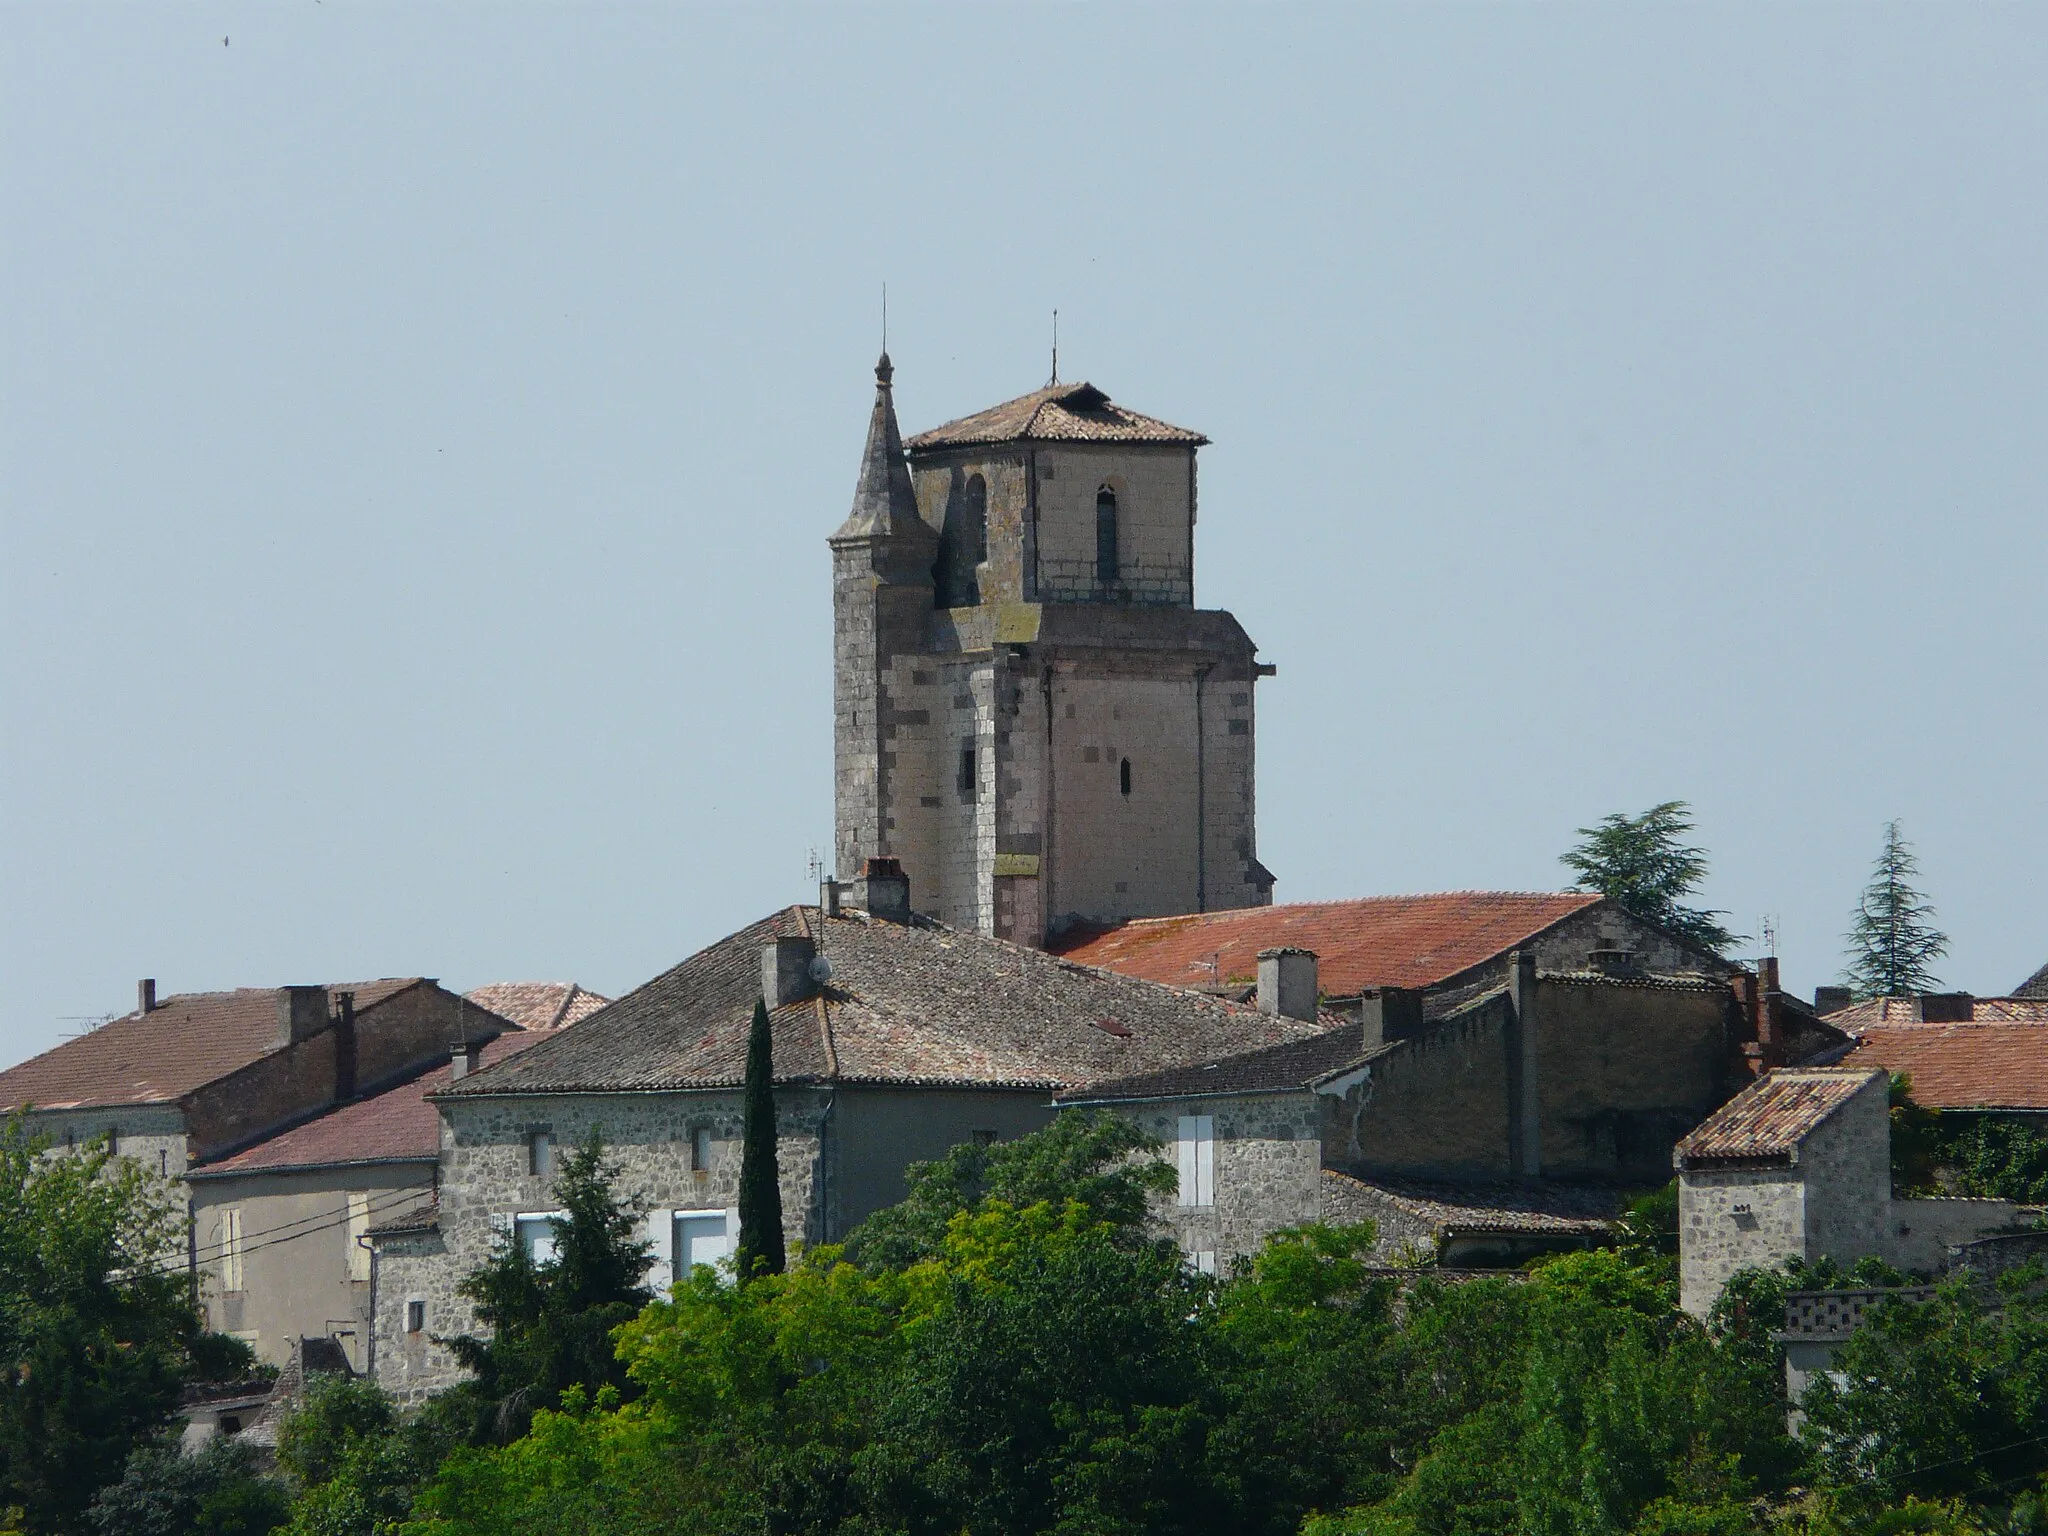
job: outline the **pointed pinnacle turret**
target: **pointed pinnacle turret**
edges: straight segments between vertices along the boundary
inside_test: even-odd
[[[876,395],[851,514],[833,537],[903,536],[922,543],[936,540],[919,515],[893,403],[892,385],[893,367],[885,350],[876,365]]]

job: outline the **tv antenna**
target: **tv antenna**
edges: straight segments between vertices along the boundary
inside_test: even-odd
[[[1055,306],[1052,311],[1051,371],[1050,384],[1058,384],[1058,312]]]

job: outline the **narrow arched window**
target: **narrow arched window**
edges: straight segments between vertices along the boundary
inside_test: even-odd
[[[1104,484],[1098,491],[1096,499],[1096,560],[1098,584],[1104,588],[1113,587],[1119,576],[1118,502],[1114,489]]]
[[[1120,788],[1122,795],[1128,797],[1132,791],[1132,766],[1129,758],[1123,758],[1120,765]]]

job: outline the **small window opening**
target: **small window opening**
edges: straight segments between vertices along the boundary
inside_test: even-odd
[[[700,1126],[693,1129],[692,1138],[691,1165],[694,1172],[706,1173],[710,1170],[713,1153],[713,1141],[710,1127]]]
[[[1132,792],[1132,766],[1130,760],[1126,757],[1120,762],[1120,789],[1122,795],[1128,797]]]
[[[424,1299],[407,1300],[405,1312],[405,1332],[416,1334],[424,1331],[426,1310]]]
[[[970,740],[961,743],[957,781],[959,797],[964,803],[975,800],[977,789],[977,750],[975,744]]]
[[[1113,586],[1119,579],[1118,504],[1114,490],[1106,485],[1099,489],[1096,500],[1096,563],[1098,584],[1105,588]]]
[[[537,1130],[530,1133],[528,1139],[529,1161],[529,1173],[534,1176],[544,1177],[551,1176],[553,1169],[552,1142],[551,1133],[546,1130]]]

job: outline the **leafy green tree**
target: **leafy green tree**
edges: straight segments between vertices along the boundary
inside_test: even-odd
[[[506,1443],[524,1433],[537,1410],[554,1407],[569,1387],[624,1389],[629,1385],[612,1343],[611,1332],[636,1314],[651,1298],[644,1282],[652,1248],[639,1234],[645,1207],[617,1193],[618,1165],[607,1159],[601,1137],[596,1131],[566,1159],[552,1191],[564,1214],[555,1220],[555,1255],[537,1264],[511,1231],[500,1235],[489,1258],[465,1278],[457,1289],[472,1301],[489,1337],[461,1336],[443,1341],[472,1377],[438,1398],[433,1410],[455,1433],[475,1443]]]
[[[410,1514],[417,1489],[432,1475],[450,1448],[447,1415],[433,1412],[401,1415],[386,1394],[372,1382],[336,1375],[314,1377],[299,1408],[284,1421],[279,1433],[278,1462],[296,1492],[288,1536],[376,1536],[392,1530]]]
[[[96,1490],[121,1477],[130,1453],[166,1426],[202,1335],[194,1289],[180,1259],[175,1203],[165,1182],[131,1159],[116,1157],[106,1140],[57,1156],[19,1113],[0,1123],[0,1506],[19,1506],[30,1531],[78,1532]]]
[[[873,1214],[849,1239],[848,1254],[864,1265],[901,1269],[941,1254],[952,1219],[994,1200],[1018,1210],[1044,1202],[1078,1204],[1112,1229],[1116,1241],[1127,1246],[1144,1242],[1149,1200],[1175,1191],[1177,1178],[1174,1168],[1156,1156],[1161,1144],[1123,1116],[1064,1112],[1042,1130],[1007,1142],[957,1145],[939,1159],[911,1164],[906,1173],[908,1192],[903,1202]]]
[[[290,1498],[282,1482],[259,1473],[252,1447],[224,1435],[211,1440],[195,1455],[185,1455],[174,1438],[145,1445],[131,1453],[120,1480],[101,1490],[90,1512],[90,1526],[102,1536],[263,1536],[286,1522]]]
[[[1575,873],[1577,887],[1607,896],[1633,914],[1718,956],[1738,938],[1718,923],[1721,911],[1691,907],[1682,900],[1698,889],[1709,867],[1704,849],[1682,842],[1694,825],[1687,802],[1669,800],[1635,817],[1613,812],[1593,827],[1578,828],[1578,841],[1560,860]]]
[[[1885,826],[1884,842],[1871,879],[1860,898],[1846,941],[1850,947],[1845,979],[1857,998],[1907,996],[1933,990],[1940,986],[1931,965],[1947,951],[1948,939],[1929,922],[1935,909],[1911,883],[1918,874],[1918,861],[1900,834],[1900,823],[1895,819]]]
[[[781,1274],[786,1266],[773,1082],[772,1038],[765,1000],[757,999],[749,1034],[743,1093],[743,1148],[738,1210],[739,1230],[735,1253],[735,1272],[743,1283],[762,1273]]]

